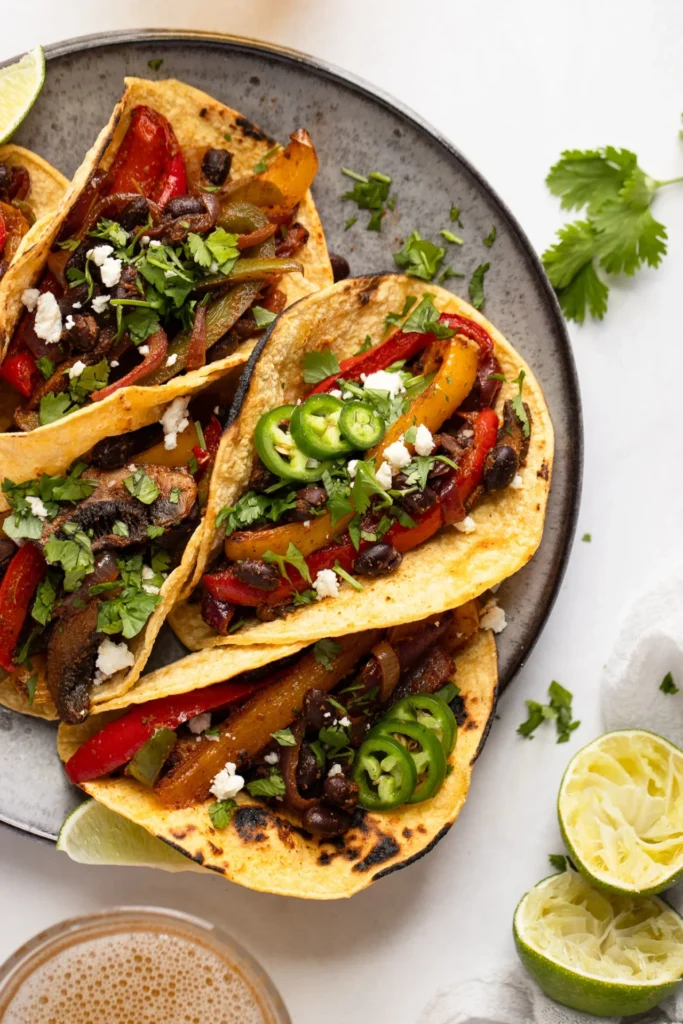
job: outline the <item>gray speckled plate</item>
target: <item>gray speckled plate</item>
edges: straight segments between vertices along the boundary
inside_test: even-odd
[[[506,685],[525,661],[549,613],[562,578],[575,527],[581,485],[582,443],[580,398],[572,354],[559,309],[536,256],[522,230],[492,189],[448,141],[413,115],[363,83],[300,54],[236,38],[204,34],[149,31],[92,36],[52,46],[47,51],[47,85],[15,138],[47,158],[67,175],[72,175],[107,118],[121,91],[123,76],[175,77],[203,89],[237,109],[280,139],[302,125],[310,130],[322,165],[313,190],[331,250],[346,254],[355,274],[394,270],[392,255],[412,229],[437,240],[439,228],[447,224],[451,202],[463,208],[465,246],[447,253],[464,279],[449,282],[466,295],[466,283],[477,264],[490,260],[491,268],[486,279],[486,314],[530,362],[544,389],[556,431],[555,468],[543,542],[533,562],[502,587],[500,597],[508,612],[509,627],[498,639],[501,684]],[[0,709],[0,821],[53,840],[65,815],[78,803],[78,793],[69,788],[56,759],[53,726]],[[349,183],[339,172],[342,165],[364,172],[377,169],[392,176],[398,204],[386,217],[381,234],[365,231],[367,212],[361,212],[356,225],[345,233],[344,224],[357,207],[339,200]],[[158,667],[183,655],[184,651],[167,627],[157,641],[150,667]],[[492,249],[484,248],[481,241],[495,224],[499,235]],[[150,70],[148,60],[162,58],[164,63],[159,71]]]

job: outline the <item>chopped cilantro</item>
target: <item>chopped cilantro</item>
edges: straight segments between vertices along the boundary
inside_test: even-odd
[[[259,494],[250,491],[241,497],[235,506],[225,506],[218,513],[215,524],[217,529],[224,525],[227,536],[239,529],[245,529],[260,520],[267,520],[275,522],[288,510],[294,507],[297,500],[295,491],[288,492],[284,497],[271,496],[266,494]]]
[[[304,381],[309,384],[316,384],[341,371],[337,356],[328,348],[326,349],[307,352],[300,361]]]
[[[581,539],[584,542],[588,542],[589,544],[592,540],[592,534],[590,533],[584,533]]]
[[[466,276],[462,273],[456,273],[450,266],[446,266],[441,273],[437,279],[437,283],[440,284],[451,278],[463,278]]]
[[[276,318],[276,314],[257,305],[252,307],[251,311],[258,328],[269,326]]]
[[[351,494],[353,505],[357,511],[362,514],[368,509],[374,496],[382,498],[381,504],[388,506],[391,502],[385,490],[377,480],[374,469],[370,461],[360,460],[357,465]]]
[[[285,783],[281,772],[275,767],[271,772],[269,778],[259,779],[247,783],[246,787],[251,796],[272,797],[280,797],[285,795]]]
[[[464,245],[464,240],[460,237],[456,235],[448,229],[441,229],[440,233],[444,240],[451,244]]]
[[[331,671],[333,663],[337,656],[341,650],[341,644],[333,639],[322,639],[315,644],[313,650],[314,656],[317,662],[323,666],[327,671]]]
[[[290,541],[287,551],[285,555],[280,555],[268,550],[263,554],[262,559],[265,563],[277,565],[281,575],[291,582],[286,566],[288,564],[292,565],[309,584],[311,580],[310,572],[304,558],[303,554],[295,544]]]
[[[405,299],[402,311],[400,312],[391,312],[386,315],[384,320],[385,326],[385,333],[391,327],[399,324],[408,314],[417,301],[415,296],[408,295]]]
[[[348,230],[357,222],[358,218],[357,216],[352,216],[345,222],[344,229],[346,231]]]
[[[679,687],[676,686],[673,679],[672,673],[668,672],[665,676],[660,685],[659,688],[664,694],[670,695],[674,695],[679,692]]]
[[[257,174],[265,172],[268,166],[267,161],[269,161],[281,147],[278,142],[273,148],[269,149],[253,167],[253,173]]]
[[[87,397],[94,392],[103,388],[107,385],[109,376],[110,368],[107,360],[103,358],[97,364],[86,366],[78,376],[70,378],[69,389],[71,400],[78,405],[82,405]]]
[[[484,279],[486,274],[490,268],[490,262],[478,266],[473,273],[469,283],[468,289],[471,302],[475,309],[480,310],[483,308],[485,300],[484,289]]]
[[[45,379],[49,379],[54,372],[55,366],[56,365],[52,360],[45,356],[44,356],[36,360],[36,365],[44,378]]]
[[[450,208],[450,221],[456,223],[460,227],[462,227],[461,218],[460,220],[461,209],[453,204],[452,204]]]
[[[87,573],[91,572],[94,566],[94,558],[90,539],[75,523],[65,522],[61,530],[68,535],[66,539],[60,539],[54,533],[49,537],[44,549],[45,558],[49,564],[59,564],[65,572],[64,589],[70,592],[76,590]]]
[[[287,747],[291,747],[296,746],[296,740],[290,727],[273,732],[271,735],[277,742],[280,746]]]
[[[334,572],[342,579],[351,585],[356,591],[362,591],[364,588],[362,584],[345,570],[341,566],[337,560],[333,567]]]
[[[112,529],[112,533],[116,536],[120,537],[125,538],[129,537],[129,529],[126,523],[120,520],[114,522]]]
[[[483,239],[483,243],[487,248],[491,248],[495,241],[497,236],[497,229],[495,225],[493,225],[488,235]]]
[[[427,293],[405,322],[402,329],[406,332],[431,333],[439,339],[446,339],[454,336],[456,332],[445,324],[439,323],[440,314],[434,305],[434,295]]]
[[[148,67],[151,69],[156,71],[160,69],[164,62],[164,58],[155,58],[157,59],[152,59],[148,61]]]
[[[69,413],[74,411],[78,407],[72,403],[71,398],[68,392],[57,393],[49,393],[43,396],[40,401],[39,412],[39,421],[40,425],[46,425],[54,422],[62,418]]]
[[[531,738],[534,731],[546,720],[555,720],[557,735],[557,743],[567,742],[572,732],[579,727],[581,721],[572,721],[572,694],[554,680],[550,685],[548,691],[550,702],[546,705],[530,700],[526,701],[529,714],[527,720],[520,725],[517,732],[523,736]]]
[[[314,603],[317,599],[316,591],[312,589],[308,589],[301,592],[297,592],[293,594],[293,602],[294,606],[302,606]]]
[[[126,639],[130,639],[140,632],[153,612],[161,601],[161,595],[148,593],[143,589],[142,576],[143,559],[141,554],[125,559],[117,559],[123,587],[116,597],[101,603],[98,612],[97,630],[109,635],[121,632]],[[158,585],[163,579],[144,581]],[[152,567],[157,572],[153,559]]]
[[[176,486],[171,489],[169,496],[169,501],[174,504],[178,504],[180,496],[180,488]]]
[[[373,347],[372,343],[372,339],[370,335],[366,335],[361,347],[353,354],[358,355],[362,354],[367,351]]]
[[[230,823],[237,807],[236,801],[232,799],[228,799],[215,802],[209,806],[208,811],[212,824],[215,829],[225,829]]]
[[[28,697],[28,703],[32,706],[34,702],[37,683],[37,674],[33,673],[27,681],[26,685]]]
[[[160,491],[153,479],[147,475],[143,469],[139,469],[132,475],[125,478],[123,482],[125,487],[132,496],[138,498],[143,504],[150,505],[159,497]]]
[[[393,255],[395,263],[408,275],[416,277],[426,281],[432,281],[439,269],[446,250],[422,238],[418,231],[414,231],[407,238],[401,251]]]
[[[56,589],[55,582],[49,575],[43,579],[38,587],[33,607],[31,613],[33,619],[37,622],[44,626],[50,621],[56,597]]]
[[[549,862],[554,869],[559,872],[564,872],[567,868],[567,857],[563,854],[550,854],[548,857]]]
[[[341,172],[355,181],[352,189],[342,195],[342,201],[354,201],[361,210],[371,210],[371,215],[367,225],[367,230],[381,232],[381,222],[385,212],[385,206],[393,210],[396,200],[392,203],[389,197],[389,191],[392,181],[390,177],[379,172],[371,172],[367,177],[343,167]],[[356,222],[356,217],[347,223],[347,227]]]
[[[129,234],[118,222],[105,218],[99,220],[94,228],[88,232],[90,236],[109,242],[116,248],[124,248],[128,242]]]

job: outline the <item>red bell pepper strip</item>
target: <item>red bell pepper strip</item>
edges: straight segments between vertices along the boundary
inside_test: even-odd
[[[25,347],[6,358],[0,366],[0,378],[5,380],[25,397],[30,397],[41,380],[42,376],[31,353]]]
[[[463,503],[468,499],[480,482],[483,476],[484,464],[488,453],[496,444],[498,429],[498,415],[493,409],[485,408],[472,418],[472,428],[474,432],[474,437],[472,443],[460,460],[457,476],[457,480],[460,497]]]
[[[159,326],[156,332],[147,340],[146,344],[149,350],[142,362],[136,365],[128,374],[98,391],[93,392],[90,396],[92,402],[101,401],[121,389],[138,383],[161,366],[165,359],[168,348],[168,339],[163,329]]]
[[[108,176],[110,182],[109,193],[139,193],[163,206],[172,198],[187,192],[187,180],[183,159],[178,142],[169,121],[155,110],[145,105],[139,105],[133,111],[130,124]]]
[[[120,718],[110,722],[81,746],[65,765],[66,774],[72,783],[79,784],[109,773],[128,762],[141,747],[161,728],[175,730],[182,724],[200,714],[232,703],[250,694],[271,680],[265,680],[258,683],[229,681],[179,695],[172,695],[143,703],[133,708]]]
[[[192,450],[197,461],[198,471],[203,470],[214,461],[219,448],[223,430],[219,420],[214,414],[203,431],[206,447],[194,446]]]
[[[8,672],[14,669],[14,655],[21,631],[27,616],[30,603],[38,586],[46,574],[46,562],[40,550],[31,543],[24,543],[11,560],[0,585],[0,666]]]
[[[366,352],[349,358],[340,362],[340,371],[317,384],[312,390],[311,394],[326,392],[336,387],[337,382],[341,377],[345,380],[357,381],[361,379],[361,374],[368,374],[385,369],[400,360],[409,360],[431,344],[435,339],[433,334],[412,332],[406,333],[398,331],[382,344]]]
[[[0,256],[2,253],[8,234],[5,221],[0,211]]]

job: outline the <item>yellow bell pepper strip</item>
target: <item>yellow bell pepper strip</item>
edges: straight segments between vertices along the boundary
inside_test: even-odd
[[[305,557],[325,546],[336,536],[342,536],[353,516],[353,512],[345,516],[332,525],[330,513],[326,513],[320,516],[310,518],[308,527],[304,522],[296,522],[257,531],[238,531],[225,538],[224,548],[226,556],[232,561],[242,561],[248,559],[262,559],[267,550],[279,555],[285,555],[292,542]]]

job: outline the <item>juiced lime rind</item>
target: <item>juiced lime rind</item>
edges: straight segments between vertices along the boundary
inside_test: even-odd
[[[564,873],[551,875],[541,881],[520,900],[513,919],[513,935],[518,954],[525,968],[547,995],[564,1006],[600,1017],[620,1017],[649,1011],[658,1005],[675,991],[683,975],[683,967],[671,972],[660,981],[630,981],[609,979],[595,974],[583,973],[562,963],[529,944],[520,933],[523,929],[522,915],[527,901],[533,892],[551,885],[564,874],[577,878],[582,878],[570,870]],[[681,935],[678,945],[683,944],[683,919],[665,900],[657,896],[629,895],[620,897],[635,903],[653,903],[660,907],[663,914],[670,915],[680,927]],[[611,897],[596,889],[598,895],[610,902]],[[582,884],[589,888],[586,880],[582,879]]]
[[[667,871],[663,871],[661,876],[654,884],[640,887],[633,886],[598,873],[586,862],[586,857],[580,853],[575,840],[570,834],[563,816],[562,800],[566,785],[577,762],[591,749],[599,747],[602,741],[614,736],[645,737],[654,740],[663,747],[682,757],[683,751],[675,745],[657,734],[646,730],[630,729],[617,730],[604,734],[577,752],[569,763],[561,782],[557,804],[559,824],[563,839],[572,860],[581,873],[598,888],[606,892],[645,896],[658,894],[670,888],[683,878],[683,851],[679,863]]]
[[[0,144],[5,143],[19,126],[28,114],[41,90],[45,80],[45,59],[42,47],[38,46],[18,61],[0,70]]]
[[[115,813],[91,798],[80,805],[64,821],[57,840],[57,849],[68,854],[71,859],[82,864],[97,865],[153,867],[169,871],[202,870],[197,864],[148,832],[141,826]]]

